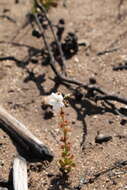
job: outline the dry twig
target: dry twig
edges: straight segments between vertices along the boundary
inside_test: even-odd
[[[45,9],[42,5],[43,4],[41,4],[36,0],[34,0],[36,4],[36,5],[44,15],[46,20],[47,21],[51,31],[53,35],[55,41],[58,47],[58,48],[60,55],[61,60],[62,64],[61,62],[62,68],[62,72],[66,75],[67,75],[66,71],[65,60],[63,52],[61,45],[61,44],[54,31],[54,30],[51,20],[50,21],[48,17]],[[42,28],[39,22],[39,18],[38,20],[36,16],[36,20],[37,22],[40,26],[38,27],[42,30],[41,31],[43,30],[40,28]]]
[[[51,48],[47,41],[46,35],[41,26],[41,24],[36,14],[35,16],[35,20],[42,37],[43,40],[46,48],[49,54],[50,58],[50,64],[52,69],[54,73],[58,79],[62,84],[71,84],[82,87],[83,88],[88,91],[89,96],[90,94],[93,95],[88,97],[91,98],[95,100],[96,101],[100,100],[109,101],[116,101],[125,104],[127,104],[127,99],[120,97],[119,96],[110,94],[106,92],[106,91],[99,87],[94,85],[86,84],[78,80],[73,79],[66,76],[62,74],[57,70],[56,66],[56,62],[53,55]],[[43,6],[37,4],[38,8],[42,11],[43,11],[44,16],[47,18],[46,12],[44,10]],[[50,23],[49,19],[48,18],[48,23]],[[53,31],[53,26],[52,29]],[[115,51],[117,50],[116,48]],[[93,96],[94,93],[94,98]],[[98,94],[95,94],[96,93]]]
[[[115,162],[112,166],[102,171],[100,171],[94,174],[93,177],[89,178],[90,179],[83,178],[79,184],[80,185],[78,185],[73,188],[70,189],[72,190],[81,190],[85,184],[86,185],[93,183],[101,176],[109,172],[114,170],[115,169],[122,168],[126,166],[127,164],[127,160],[123,160],[121,161]]]

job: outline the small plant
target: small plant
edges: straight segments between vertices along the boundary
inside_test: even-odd
[[[60,166],[60,170],[63,174],[67,174],[71,171],[74,166],[75,168],[75,164],[73,160],[73,156],[70,151],[71,149],[71,143],[70,145],[68,134],[70,131],[69,127],[68,122],[69,121],[65,120],[65,114],[62,108],[61,107],[60,116],[61,120],[60,123],[60,127],[62,130],[63,136],[61,138],[62,145],[61,146],[62,153],[61,155],[61,159],[59,161]]]
[[[69,135],[70,129],[68,123],[68,122],[65,118],[65,114],[63,108],[65,105],[65,100],[61,94],[57,93],[52,93],[48,98],[48,104],[52,106],[56,114],[57,111],[57,115],[59,112],[60,123],[59,121],[59,126],[62,131],[62,135],[61,139],[60,139],[62,143],[61,146],[62,154],[61,152],[61,157],[59,161],[60,170],[64,176],[68,174],[72,169],[74,166],[75,168],[75,164],[73,160],[73,155],[71,153],[71,143],[69,141]]]
[[[57,5],[58,0],[38,0],[38,3],[42,4],[47,11],[50,7],[56,7]],[[37,10],[36,3],[37,2],[33,0],[33,12],[36,12]]]

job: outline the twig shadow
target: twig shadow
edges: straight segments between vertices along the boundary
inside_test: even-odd
[[[116,108],[114,104],[107,102],[103,102],[98,106],[95,102],[90,99],[84,97],[80,99],[77,100],[76,97],[73,97],[69,99],[69,103],[71,106],[76,112],[77,116],[77,120],[80,121],[81,121],[83,130],[82,139],[80,143],[80,145],[82,148],[83,150],[85,147],[85,142],[87,134],[87,124],[85,120],[86,116],[97,115],[103,115],[108,112],[109,113],[111,113],[115,115],[121,115],[119,114],[126,116],[127,112],[121,108],[120,109]]]
[[[14,190],[13,185],[13,174],[12,167],[9,172],[8,180],[2,179],[0,177],[0,189],[3,190],[1,189],[5,190],[3,189],[7,190],[6,189],[10,190]]]

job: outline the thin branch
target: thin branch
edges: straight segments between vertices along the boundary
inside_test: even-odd
[[[114,66],[113,69],[114,71],[123,70],[127,70],[127,65],[120,65],[118,66]]]
[[[121,102],[119,103],[126,104],[127,106],[127,99],[120,97],[116,95],[110,95],[98,96],[98,95],[95,97],[96,101],[101,100],[107,100]]]
[[[9,16],[5,15],[0,15],[1,18],[5,18],[15,24],[16,24],[16,20]]]
[[[118,48],[112,48],[112,49],[101,51],[96,54],[97,56],[101,56],[106,54],[115,52],[120,49]]]
[[[36,0],[34,0],[36,4],[36,5],[41,11],[44,15],[47,21],[51,31],[53,35],[55,41],[58,47],[59,53],[60,53],[60,57],[62,62],[62,71],[63,71],[65,75],[67,75],[66,71],[65,60],[63,52],[60,41],[58,39],[56,36],[56,34],[55,34],[51,20],[50,21],[47,15],[47,13],[45,9],[42,4],[38,3],[38,1]]]
[[[83,186],[86,185],[93,183],[101,176],[113,170],[118,168],[122,168],[126,166],[127,164],[127,160],[122,160],[124,161],[119,161],[114,163],[112,166],[105,170],[101,171],[98,172],[93,175],[94,176],[88,179],[84,178],[79,184],[80,185],[78,185],[73,188],[70,189],[73,190],[78,190],[82,189]]]
[[[0,61],[4,61],[8,60],[13,61],[20,63],[21,63],[21,61],[12,56],[8,56],[4,57],[0,57]]]
[[[110,94],[106,92],[106,91],[99,87],[94,85],[86,84],[78,80],[72,79],[63,75],[59,72],[58,71],[56,67],[56,62],[53,55],[51,48],[47,41],[46,35],[43,30],[40,23],[38,18],[36,14],[35,17],[36,23],[38,27],[38,28],[41,33],[42,38],[44,42],[46,48],[49,54],[50,58],[50,65],[54,73],[63,85],[64,84],[73,84],[77,86],[79,86],[85,89],[89,92],[95,92],[101,94],[101,96],[97,95],[96,94],[94,98],[97,102],[97,100],[102,100],[106,101],[107,100],[112,101],[116,101],[127,105],[127,99],[120,97],[119,96]],[[94,97],[90,97],[88,98],[92,98]]]

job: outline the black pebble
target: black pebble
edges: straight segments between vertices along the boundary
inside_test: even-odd
[[[97,143],[102,144],[102,143],[110,141],[112,138],[112,136],[105,135],[101,134],[97,134],[97,136],[95,138],[95,143]]]
[[[89,83],[92,84],[96,84],[96,79],[92,77],[90,78],[89,79]]]
[[[125,125],[127,122],[127,120],[126,119],[122,119],[120,122],[121,125]]]

